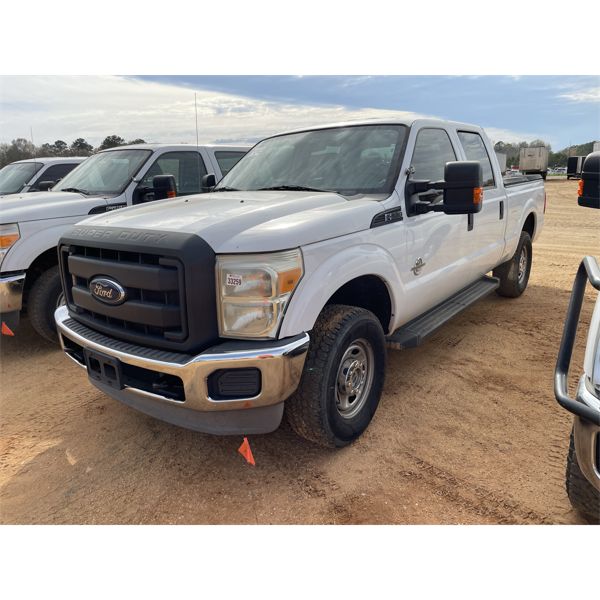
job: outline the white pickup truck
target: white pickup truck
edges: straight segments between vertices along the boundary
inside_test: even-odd
[[[33,326],[39,334],[50,340],[56,340],[54,309],[63,302],[58,266],[56,247],[60,236],[74,224],[92,214],[102,213],[119,208],[148,202],[161,192],[163,197],[175,195],[183,196],[201,193],[206,186],[221,178],[248,150],[250,146],[205,146],[154,144],[141,144],[115,148],[97,153],[74,169],[49,191],[7,195],[0,198],[0,315],[3,333],[13,333],[18,324],[21,311],[25,306]],[[169,190],[154,190],[154,182],[165,184],[165,175],[172,175],[175,185]]]
[[[518,297],[527,286],[532,260],[532,242],[542,229],[546,196],[541,176],[514,177],[505,185],[489,141],[481,127],[437,120],[408,121],[372,121],[317,127],[271,137],[257,144],[209,194],[119,211],[85,220],[61,238],[59,252],[66,304],[55,313],[64,352],[87,371],[92,383],[107,394],[143,412],[190,429],[221,434],[267,433],[278,428],[284,412],[296,432],[319,445],[338,447],[350,443],[366,429],[378,406],[386,370],[386,347],[409,348],[477,299],[495,290],[503,296]]]
[[[23,193],[39,191],[45,191],[55,184],[87,158],[85,157],[41,157],[12,162],[0,169],[0,196],[17,193]]]

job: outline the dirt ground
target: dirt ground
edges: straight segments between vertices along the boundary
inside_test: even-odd
[[[576,197],[577,182],[549,181],[546,225],[534,248],[534,263],[528,290],[516,301],[492,296],[464,312],[414,351],[390,351],[385,390],[376,416],[361,440],[339,451],[324,450],[299,439],[285,423],[275,434],[250,437],[257,467],[248,466],[237,452],[242,437],[215,437],[183,430],[142,415],[103,395],[88,383],[86,375],[53,346],[37,338],[26,319],[15,338],[1,338],[0,522],[7,523],[292,523],[329,524],[362,523],[582,523],[571,508],[564,489],[564,473],[571,419],[555,402],[552,389],[554,367],[572,281],[578,265],[584,254],[600,255],[600,212],[578,207]],[[581,367],[584,341],[581,334],[574,356],[573,380]],[[581,323],[589,325],[592,304],[585,303]]]

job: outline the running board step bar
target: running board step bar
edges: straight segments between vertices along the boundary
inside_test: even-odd
[[[432,309],[399,328],[392,334],[386,338],[387,346],[394,349],[412,348],[421,344],[426,337],[434,332],[452,318],[477,301],[499,288],[499,280],[494,277],[484,276],[478,281],[470,285]]]

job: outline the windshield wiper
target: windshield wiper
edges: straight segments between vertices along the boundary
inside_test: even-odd
[[[331,193],[333,191],[329,190],[297,185],[278,185],[280,186],[275,186],[260,188],[255,191],[279,191],[277,190],[286,191],[304,191],[323,192],[327,192]]]
[[[231,187],[225,186],[211,190],[213,191],[211,192],[233,191],[240,191],[239,189]]]
[[[90,193],[89,191],[73,187],[68,187],[70,188],[64,188],[59,191],[70,192],[79,193],[85,195],[89,195]]]

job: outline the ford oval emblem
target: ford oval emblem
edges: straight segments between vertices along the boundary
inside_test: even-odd
[[[106,304],[113,305],[117,305],[123,303],[126,298],[126,293],[124,288],[117,282],[111,279],[105,278],[93,278],[89,284],[89,290],[94,298]]]

